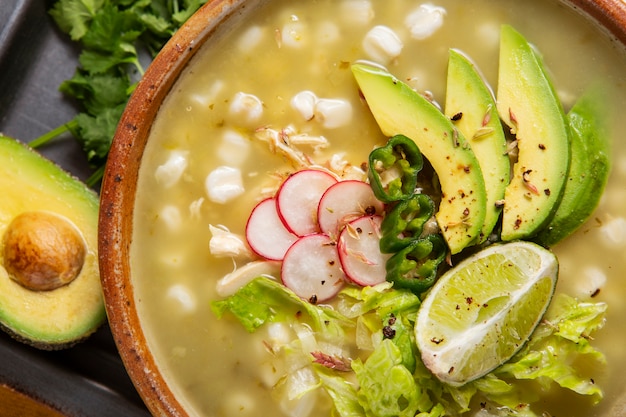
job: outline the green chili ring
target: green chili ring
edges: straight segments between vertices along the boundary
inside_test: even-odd
[[[386,263],[387,281],[393,282],[395,288],[404,288],[409,290],[418,295],[425,291],[433,285],[437,279],[439,266],[445,258],[447,250],[446,244],[442,236],[438,234],[431,234],[424,238],[417,239],[412,242],[406,247],[392,256]]]
[[[410,197],[415,191],[417,183],[417,175],[423,166],[423,159],[419,149],[413,140],[403,135],[397,135],[390,138],[385,146],[374,149],[369,156],[368,178],[375,195],[381,202],[388,203],[403,200]],[[390,180],[383,179],[383,173],[389,174]]]
[[[433,215],[435,208],[433,200],[427,194],[414,194],[406,200],[399,201],[384,218],[381,225],[380,251],[384,253],[395,253],[403,249],[422,234],[424,225]]]

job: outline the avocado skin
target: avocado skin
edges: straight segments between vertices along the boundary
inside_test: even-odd
[[[609,176],[611,168],[610,149],[608,130],[608,122],[611,117],[607,99],[608,89],[602,84],[595,84],[579,98],[567,115],[571,136],[571,158],[570,169],[563,196],[555,214],[548,226],[538,233],[534,240],[541,245],[548,247],[553,246],[573,233],[589,218],[598,205]]]
[[[470,59],[460,52],[452,49],[449,54],[445,113],[469,142],[480,164],[483,175],[487,196],[485,220],[477,243],[483,243],[492,232],[499,219],[502,209],[499,203],[504,197],[505,190],[510,180],[510,161],[506,152],[507,148],[507,143],[502,124],[499,117],[493,93],[476,66]]]
[[[501,237],[503,241],[531,238],[547,225],[553,216],[562,196],[569,168],[570,155],[569,130],[564,111],[542,61],[534,49],[523,36],[509,25],[503,25],[501,32],[497,101],[498,109],[501,118],[516,136],[518,147],[518,158],[513,167],[512,179],[505,192]]]
[[[69,284],[51,291],[33,291],[25,288],[10,278],[5,268],[0,265],[0,328],[17,340],[43,350],[57,350],[70,347],[83,340],[97,330],[106,319],[97,259],[97,225],[99,202],[98,195],[77,179],[21,142],[0,134],[0,188],[3,198],[0,208],[0,238],[14,217],[26,211],[47,211],[64,217],[73,223],[81,233],[87,247],[86,260],[78,277]]]
[[[351,69],[367,103],[383,134],[389,137],[401,134],[411,138],[434,169],[441,185],[442,197],[438,210],[435,216],[445,240],[452,254],[458,253],[478,239],[485,216],[486,194],[484,181],[479,163],[466,140],[447,117],[431,102],[383,69],[365,64],[354,64]]]

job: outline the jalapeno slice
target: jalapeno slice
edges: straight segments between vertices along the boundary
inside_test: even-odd
[[[372,189],[379,200],[388,203],[406,199],[414,193],[417,183],[417,176],[423,165],[423,159],[419,149],[413,140],[403,135],[397,135],[390,138],[385,146],[374,149],[369,156],[369,162],[368,175]]]
[[[438,234],[431,234],[426,237],[414,240],[406,247],[392,256],[386,263],[387,276],[387,280],[394,283],[394,287],[407,289],[418,295],[425,291],[433,285],[437,278],[439,265],[445,259],[447,248],[444,240],[442,236]]]
[[[427,194],[413,194],[412,196],[397,203],[387,214],[381,224],[381,233],[380,248],[383,253],[394,253],[399,251],[406,247],[414,240],[420,237],[422,233],[424,224],[432,217],[435,209],[434,201]]]

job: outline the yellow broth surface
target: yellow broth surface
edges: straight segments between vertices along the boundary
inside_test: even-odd
[[[224,225],[232,232],[243,236],[247,219],[255,204],[277,186],[276,176],[295,171],[287,159],[255,136],[264,128],[326,138],[330,145],[322,150],[306,144],[297,147],[321,165],[336,155],[358,167],[373,149],[386,141],[360,98],[350,71],[350,62],[370,58],[361,45],[368,32],[378,24],[390,28],[404,44],[400,55],[384,63],[388,70],[419,91],[429,91],[440,104],[444,102],[448,48],[457,48],[471,56],[495,91],[497,77],[500,24],[510,23],[541,51],[566,110],[598,78],[608,81],[615,94],[609,108],[626,109],[626,61],[622,52],[583,18],[565,6],[543,0],[514,1],[510,0],[438,0],[432,5],[444,8],[443,24],[423,39],[412,38],[404,19],[420,6],[419,2],[399,0],[270,1],[202,48],[175,86],[158,114],[142,163],[138,186],[131,253],[131,268],[138,309],[151,348],[168,381],[191,415],[217,416],[284,415],[270,391],[276,372],[264,344],[265,328],[250,335],[231,315],[218,320],[210,309],[210,302],[217,299],[216,282],[235,267],[232,259],[215,257],[209,252],[210,226]],[[578,232],[554,248],[561,264],[558,290],[583,300],[604,301],[609,304],[607,323],[592,342],[607,355],[607,366],[587,371],[604,390],[605,398],[595,407],[585,398],[554,388],[533,407],[538,415],[581,417],[626,415],[625,373],[626,315],[626,166],[626,146],[618,120],[612,128],[613,170],[598,210]],[[303,91],[311,91],[319,98],[339,100],[351,110],[337,126],[325,127],[321,116],[308,120],[290,104],[293,97]],[[206,179],[213,170],[225,166],[238,169],[242,176],[244,193],[223,203],[213,201],[207,192]],[[252,94],[263,103],[260,117],[232,108],[238,93]],[[311,416],[331,415],[328,399],[320,398]]]

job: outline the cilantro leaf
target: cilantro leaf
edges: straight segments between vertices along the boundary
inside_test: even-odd
[[[95,162],[102,165],[106,159],[119,120],[125,107],[125,103],[115,107],[107,108],[95,116],[84,113],[78,114],[75,119],[78,124],[76,130],[76,134],[82,138],[84,148],[87,152],[87,157],[90,162]]]
[[[102,7],[106,0],[59,0],[49,12],[55,21],[58,27],[64,32],[69,34],[72,40],[76,41],[82,38],[88,32],[90,23],[96,14]]]
[[[134,64],[141,73],[143,70],[139,63],[136,54],[120,50],[110,53],[86,50],[80,54],[79,60],[83,69],[93,74],[101,74],[116,68],[118,66],[125,64]]]
[[[158,35],[160,37],[170,37],[173,33],[173,25],[164,18],[162,17],[147,13],[139,13],[138,16],[139,20],[150,33]]]
[[[141,22],[133,12],[126,10],[121,10],[107,3],[94,18],[90,26],[90,30],[85,35],[82,40],[84,47],[89,50],[93,50],[103,52],[115,52],[124,48],[124,44],[132,44],[141,34],[145,28]]]
[[[185,4],[183,8],[173,14],[172,17],[173,21],[179,25],[181,25],[205,2],[201,0],[185,0],[183,4]]]
[[[129,81],[127,77],[119,77],[109,74],[98,74],[92,75],[88,74],[83,71],[77,71],[72,78],[63,82],[59,88],[61,92],[80,100],[83,104],[87,113],[93,116],[103,112],[108,108],[115,107],[126,102],[130,85]]]
[[[32,147],[39,147],[68,131],[80,142],[90,163],[96,172],[86,182],[93,186],[100,180],[116,127],[124,108],[135,86],[129,81],[136,78],[136,73],[143,75],[144,71],[139,59],[140,51],[145,51],[153,58],[175,32],[206,0],[56,0],[48,12],[59,28],[81,47],[75,75],[61,84],[59,88],[66,95],[77,100],[80,107],[75,118],[31,141]]]

